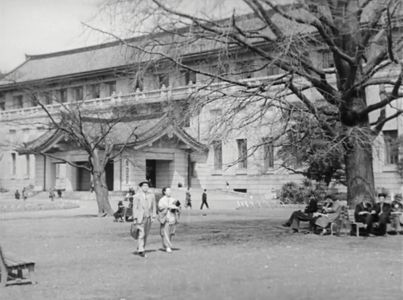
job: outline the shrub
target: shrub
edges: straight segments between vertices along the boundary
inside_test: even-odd
[[[308,179],[304,179],[300,185],[294,182],[289,182],[283,185],[281,191],[281,200],[286,203],[291,203],[295,204],[300,203],[307,203],[309,200],[309,196],[314,195],[319,201],[325,197],[327,189],[326,185],[321,183],[316,183],[313,181]]]

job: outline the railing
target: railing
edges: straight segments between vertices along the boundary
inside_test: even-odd
[[[150,103],[172,100],[180,100],[190,96],[198,90],[198,95],[213,94],[215,90],[219,90],[227,88],[235,91],[241,89],[235,85],[225,82],[214,82],[209,84],[201,83],[193,84],[191,81],[189,85],[177,87],[168,87],[162,86],[162,88],[157,90],[145,91],[136,90],[136,92],[128,94],[115,94],[109,97],[84,100],[83,101],[62,103],[52,104],[46,105],[46,109],[51,113],[58,113],[64,106],[69,107],[79,104],[81,108],[101,107],[99,108],[115,105]],[[24,118],[41,117],[46,115],[44,109],[39,106],[32,107],[0,111],[0,121],[11,120],[19,118]],[[239,82],[248,83],[251,85],[258,85],[278,77],[279,75],[272,76],[246,79],[239,80]]]

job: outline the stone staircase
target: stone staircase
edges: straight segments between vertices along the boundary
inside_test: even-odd
[[[207,193],[208,196],[207,201],[211,209],[236,209],[243,203],[248,200],[247,194],[217,190],[208,190]],[[95,192],[91,193],[88,191],[73,191],[71,192],[63,192],[62,197],[65,200],[92,201],[95,201]],[[202,189],[190,189],[193,209],[199,209],[201,204],[201,199],[203,191]],[[124,199],[126,192],[118,191],[109,191],[109,199],[113,208],[117,207],[117,202]],[[174,188],[172,192],[173,197],[181,202],[183,207],[185,203],[185,198],[186,188]],[[35,200],[49,200],[49,196],[48,192],[41,192],[28,199]],[[161,197],[161,189],[154,189],[157,198]],[[58,199],[56,195],[55,202]]]

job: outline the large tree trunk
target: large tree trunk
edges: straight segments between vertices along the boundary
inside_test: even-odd
[[[98,208],[98,215],[101,216],[109,215],[111,216],[113,215],[113,211],[109,202],[108,194],[108,190],[106,182],[105,167],[100,161],[99,154],[97,151],[94,151],[92,165],[93,163],[93,175],[94,189],[96,197]]]
[[[361,202],[364,197],[373,202],[375,198],[374,176],[373,171],[373,163],[372,146],[369,141],[364,142],[361,138],[359,142],[358,143],[356,138],[352,137],[354,141],[350,141],[349,145],[346,148],[345,161],[347,185],[347,196],[348,204],[352,207]],[[365,135],[360,137],[368,140],[371,138]]]

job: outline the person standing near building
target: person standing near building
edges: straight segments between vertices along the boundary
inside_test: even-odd
[[[168,187],[164,187],[162,190],[163,197],[158,201],[158,217],[160,224],[160,233],[162,240],[162,244],[166,252],[171,253],[172,251],[172,238],[175,234],[176,229],[176,225],[179,218],[180,202],[175,199],[171,196],[171,189]]]
[[[209,210],[209,207],[207,201],[207,191],[205,188],[202,195],[202,203],[200,208],[202,211],[204,204]]]
[[[137,226],[139,231],[138,238],[138,242],[137,251],[140,256],[145,257],[145,248],[147,240],[150,230],[152,221],[156,218],[156,211],[155,196],[153,192],[149,190],[149,185],[148,181],[144,181],[139,184],[140,189],[138,193],[134,195],[133,200],[133,221]]]
[[[50,188],[49,191],[49,197],[51,201],[54,201],[55,195],[54,189],[52,188]]]
[[[188,208],[188,206],[191,210],[192,206],[191,201],[191,197],[190,188],[188,187],[186,191],[185,198],[185,208]]]
[[[26,189],[27,188],[23,187],[21,194],[23,200],[26,201],[27,197],[27,194]]]

